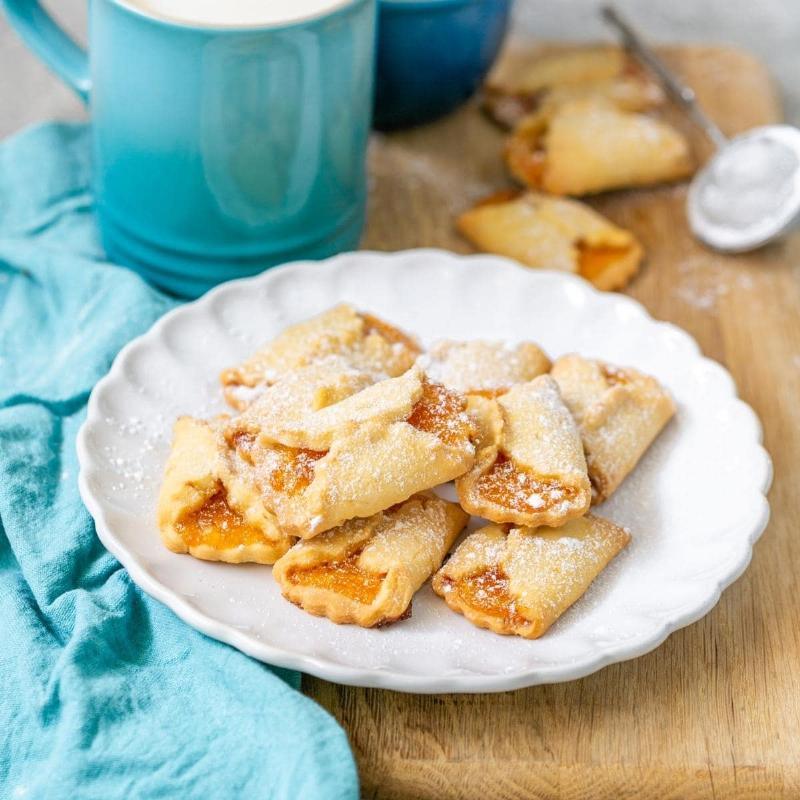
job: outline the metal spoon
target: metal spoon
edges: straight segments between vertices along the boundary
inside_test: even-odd
[[[612,6],[603,6],[602,17],[620,33],[625,46],[655,73],[670,96],[706,134],[716,149],[716,153],[694,178],[688,193],[687,210],[690,227],[696,236],[711,247],[726,252],[746,252],[778,239],[800,223],[800,130],[790,125],[769,125],[753,129],[729,140],[698,104],[695,92],[675,75]]]

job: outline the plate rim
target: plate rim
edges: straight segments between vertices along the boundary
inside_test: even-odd
[[[98,538],[127,571],[134,582],[150,596],[167,606],[182,620],[202,633],[232,646],[251,657],[274,666],[297,670],[340,684],[416,693],[490,693],[580,679],[610,664],[635,659],[659,647],[671,633],[702,618],[717,604],[723,591],[741,576],[752,559],[753,547],[768,525],[770,512],[767,496],[772,480],[772,460],[763,445],[763,427],[754,410],[738,396],[735,382],[726,368],[704,355],[695,339],[676,324],[654,318],[640,302],[628,296],[600,291],[579,276],[553,270],[531,270],[505,257],[483,254],[459,254],[437,248],[415,248],[390,252],[370,250],[349,251],[320,261],[294,261],[265,271],[258,275],[224,282],[197,299],[170,310],[118,352],[108,372],[95,384],[88,401],[86,417],[77,434],[76,447],[79,465],[78,486],[81,498],[94,521]],[[754,435],[753,452],[758,454],[760,464],[753,465],[754,482],[760,493],[760,510],[746,537],[746,546],[740,558],[708,582],[709,589],[700,601],[665,620],[646,636],[621,641],[572,664],[540,666],[510,674],[450,674],[436,677],[408,674],[389,669],[346,666],[318,657],[300,654],[250,637],[201,611],[156,578],[115,536],[101,499],[92,491],[87,477],[94,460],[89,443],[91,428],[103,419],[99,411],[99,398],[120,375],[127,358],[148,339],[158,336],[171,319],[213,302],[218,295],[249,285],[272,281],[276,276],[291,270],[323,269],[352,260],[395,261],[413,257],[498,263],[530,274],[574,283],[594,297],[603,297],[635,310],[649,322],[683,341],[702,365],[723,380],[729,402],[748,418]]]

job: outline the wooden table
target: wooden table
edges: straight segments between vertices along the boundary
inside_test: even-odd
[[[628,293],[642,301],[656,318],[672,320],[695,336],[706,354],[728,366],[743,396],[759,413],[775,468],[771,524],[756,547],[751,567],[704,620],[675,633],[654,652],[571,683],[490,695],[425,696],[349,688],[306,677],[304,690],[332,713],[348,732],[358,760],[365,797],[386,799],[539,798],[766,798],[800,798],[800,601],[794,572],[800,571],[800,514],[795,477],[800,477],[800,301],[795,264],[800,263],[800,240],[769,247],[749,256],[723,257],[705,250],[689,237],[684,218],[685,186],[639,192],[621,192],[599,198],[594,204],[615,221],[631,228],[648,248],[647,265]],[[364,246],[391,250],[423,245],[471,251],[452,231],[452,216],[479,196],[508,184],[498,154],[501,136],[472,105],[435,125],[376,140],[372,152],[372,205]],[[695,86],[702,101],[728,134],[779,118],[779,105],[764,67],[743,52],[699,46],[666,51],[670,61]],[[705,143],[696,138],[697,151],[708,153]]]

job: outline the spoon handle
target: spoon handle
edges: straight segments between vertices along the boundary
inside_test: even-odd
[[[723,147],[729,141],[716,124],[707,116],[698,103],[695,92],[678,78],[643,40],[630,24],[620,16],[619,12],[612,5],[604,5],[601,10],[603,18],[621,34],[625,46],[654,72],[670,95],[687,113],[692,120],[702,129],[717,148]]]

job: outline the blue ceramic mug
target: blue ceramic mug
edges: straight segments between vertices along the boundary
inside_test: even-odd
[[[375,37],[375,0],[341,0],[326,12],[294,22],[247,27],[222,27],[175,22],[119,0],[91,0],[88,55],[66,36],[35,0],[2,0],[10,20],[33,50],[91,106],[95,194],[101,237],[110,259],[132,267],[156,285],[181,296],[197,296],[223,280],[255,274],[272,265],[296,259],[322,258],[357,246],[364,220],[366,195],[365,155],[371,118]]]
[[[455,109],[474,93],[492,65],[502,45],[508,24],[511,0],[379,0],[379,29],[375,118],[375,127],[385,131],[429,122]]]

